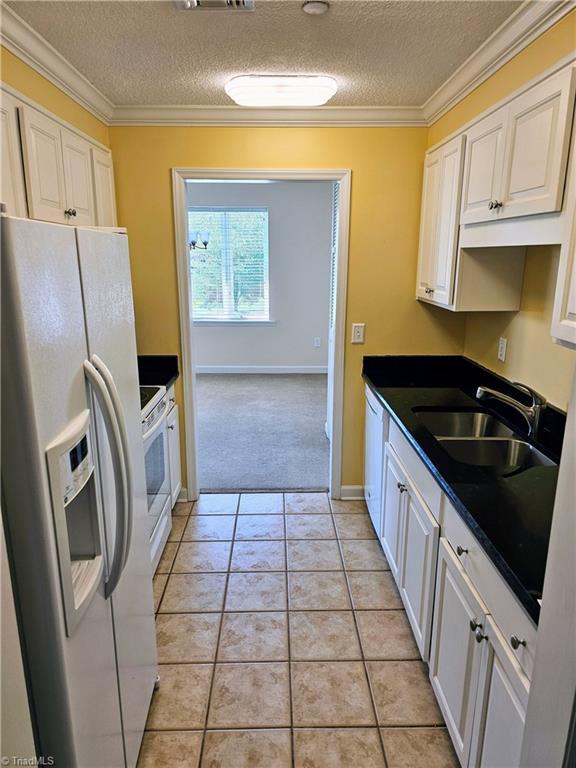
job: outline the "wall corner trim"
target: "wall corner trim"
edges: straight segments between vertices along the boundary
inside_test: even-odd
[[[568,13],[576,8],[576,0],[561,0],[554,2],[526,0],[421,106],[322,107],[313,109],[279,109],[255,110],[232,106],[140,105],[115,105],[48,42],[8,6],[2,8],[2,45],[51,82],[108,126],[145,125],[154,126],[165,125],[290,126],[348,126],[352,127],[373,126],[429,126]]]

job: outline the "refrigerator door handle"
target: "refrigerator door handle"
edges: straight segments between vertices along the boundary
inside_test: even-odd
[[[106,598],[110,597],[118,583],[123,569],[126,531],[126,512],[128,489],[121,437],[113,405],[104,380],[93,364],[85,359],[84,364],[85,374],[93,390],[101,410],[110,445],[115,486],[116,506],[116,525],[114,550],[105,587],[105,594]]]
[[[127,484],[127,492],[126,519],[123,560],[123,568],[126,564],[129,554],[131,545],[133,522],[133,487],[130,458],[128,435],[124,413],[117,387],[110,369],[98,355],[94,354],[90,357],[92,363],[104,380],[111,399],[120,433],[121,443],[124,456],[125,472]]]

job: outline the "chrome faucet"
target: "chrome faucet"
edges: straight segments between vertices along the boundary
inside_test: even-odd
[[[529,428],[528,435],[534,437],[537,433],[538,427],[542,409],[546,404],[546,399],[534,390],[527,386],[518,382],[512,382],[515,387],[532,398],[532,402],[530,406],[526,406],[521,402],[503,393],[488,387],[479,386],[476,393],[476,397],[480,400],[488,398],[494,398],[508,405],[518,411],[525,419]]]

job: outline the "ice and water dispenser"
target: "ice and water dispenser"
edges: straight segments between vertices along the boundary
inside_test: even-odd
[[[101,581],[103,570],[103,531],[100,523],[99,506],[89,410],[83,410],[58,436],[46,449],[58,553],[60,575],[67,634],[71,635],[89,604]]]

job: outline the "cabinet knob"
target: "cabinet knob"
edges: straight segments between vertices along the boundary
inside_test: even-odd
[[[77,213],[76,209],[70,208],[69,208],[64,211],[65,215],[72,217],[74,217],[78,214]]]
[[[457,554],[458,556],[462,556],[463,554],[468,553],[468,549],[461,547],[463,546],[458,545],[456,549]]]
[[[175,402],[175,398],[171,398],[173,397],[169,398],[169,401],[174,404]]]
[[[397,488],[399,489],[400,493],[403,493],[407,491],[407,486],[404,484],[400,482],[397,482]]]
[[[495,201],[491,200],[488,202],[488,206],[489,210],[492,210],[494,207],[494,202]]]
[[[481,643],[482,641],[487,639],[487,636],[482,633],[482,631],[481,627],[478,627],[475,632],[475,639],[477,643]]]
[[[503,207],[503,203],[500,201],[495,200],[493,205],[493,209],[499,209],[499,208]]]
[[[516,650],[521,646],[526,646],[526,640],[524,639],[520,640],[516,635],[512,635],[510,639],[510,643],[513,649]]]
[[[172,424],[173,425],[168,425],[168,429],[170,430],[174,430],[174,425]]]
[[[471,619],[470,620],[469,624],[471,631],[475,632],[477,629],[482,628],[482,623],[478,621],[479,620],[475,617]]]

